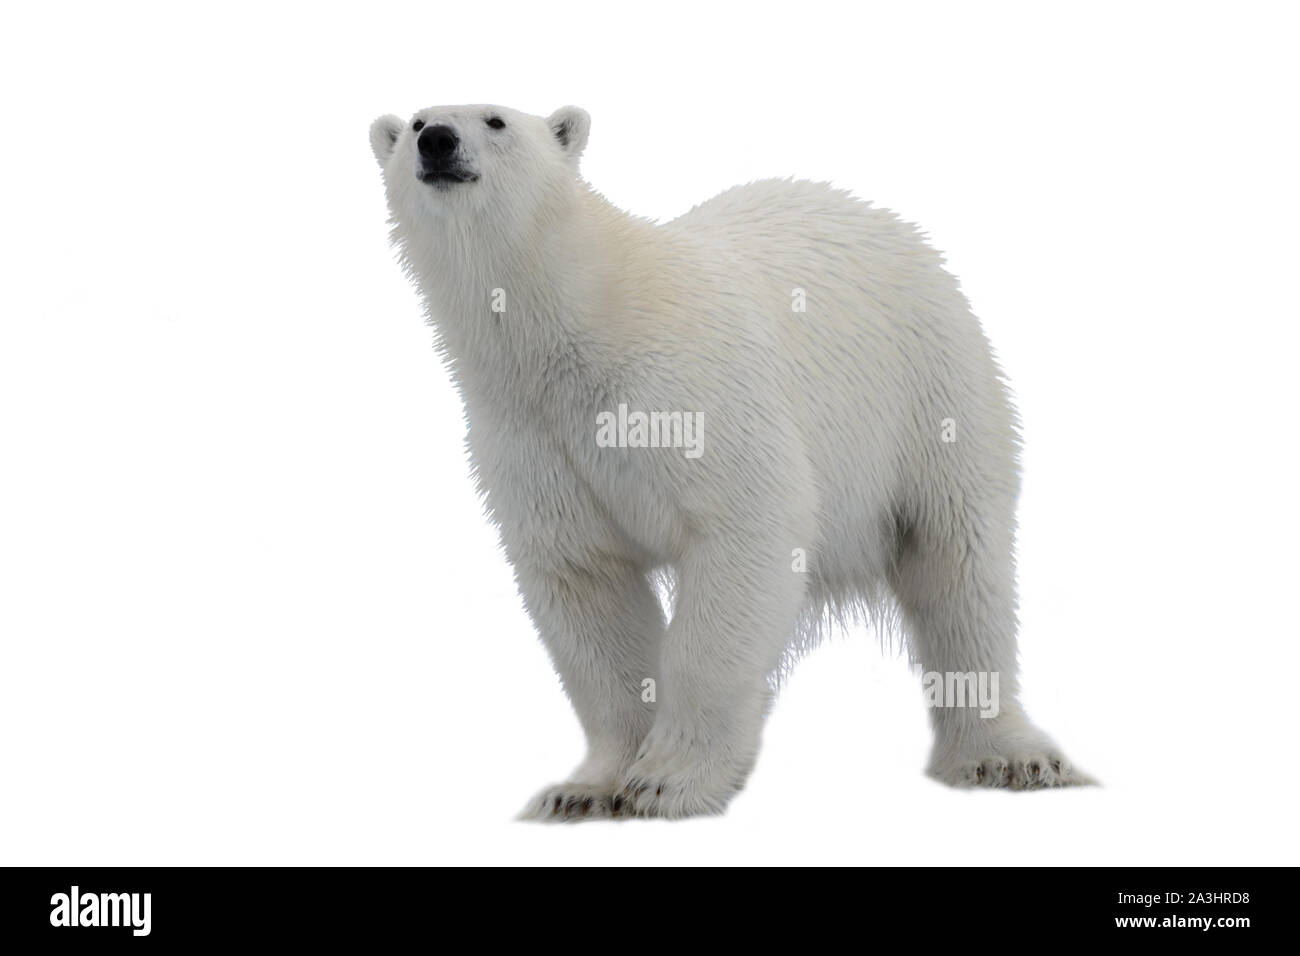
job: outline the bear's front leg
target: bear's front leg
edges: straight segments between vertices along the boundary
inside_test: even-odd
[[[588,750],[585,760],[564,781],[542,789],[527,805],[519,818],[546,821],[577,821],[611,816],[615,784],[632,762],[653,720],[652,704],[642,701],[642,681],[653,676],[653,662],[664,631],[663,612],[645,574],[631,563],[610,559],[582,568],[546,569],[516,561],[516,575],[525,604],[538,629],[586,733]]]
[[[791,568],[791,549],[802,543],[778,516],[755,509],[748,526],[697,544],[677,568],[677,604],[660,656],[659,703],[654,725],[616,791],[612,809],[616,816],[676,817],[720,813],[741,788],[755,761],[771,692],[768,679],[777,666],[798,617],[804,594],[804,576]],[[756,529],[766,522],[775,526],[760,532]]]

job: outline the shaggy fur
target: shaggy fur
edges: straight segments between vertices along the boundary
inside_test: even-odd
[[[754,762],[776,677],[836,618],[898,613],[912,661],[933,672],[998,672],[1001,712],[990,720],[964,708],[933,708],[935,741],[927,772],[948,784],[1027,788],[1085,782],[1016,702],[1016,606],[1013,559],[1018,444],[1016,418],[988,343],[956,283],[913,226],[823,184],[767,180],[731,189],[662,226],[617,210],[580,179],[577,165],[590,128],[586,112],[568,106],[546,119],[491,105],[427,108],[408,121],[382,116],[370,136],[383,171],[400,260],[423,295],[443,355],[465,402],[474,475],[513,567],[518,587],[587,734],[589,755],[566,781],[541,791],[524,813],[540,820],[642,815],[671,817],[720,812],[742,786]],[[674,447],[602,447],[596,440],[598,415],[619,408],[696,414],[702,423],[702,453],[693,459]],[[425,182],[415,123],[453,129],[462,183]],[[667,568],[675,585],[669,622],[652,583]],[[656,701],[642,700],[645,679],[655,680]]]

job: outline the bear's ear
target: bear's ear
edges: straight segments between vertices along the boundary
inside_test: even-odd
[[[590,115],[584,110],[575,106],[565,106],[554,112],[548,119],[548,123],[560,146],[576,165],[587,143],[590,126]]]
[[[372,149],[381,168],[385,167],[387,162],[393,151],[396,140],[405,123],[396,115],[389,114],[380,117],[373,122],[370,128],[370,141]]]

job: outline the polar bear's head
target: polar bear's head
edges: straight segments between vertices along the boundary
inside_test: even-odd
[[[590,119],[585,110],[567,105],[546,118],[502,107],[481,105],[432,107],[418,111],[408,121],[391,114],[375,120],[370,129],[371,146],[382,169],[394,220],[401,229],[452,227],[462,236],[478,228],[502,237],[526,238],[522,233],[548,209],[570,196],[578,181],[578,162],[588,138]]]

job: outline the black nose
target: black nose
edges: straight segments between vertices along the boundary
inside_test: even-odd
[[[433,163],[443,163],[454,153],[458,145],[458,138],[454,130],[446,125],[434,125],[425,127],[420,133],[418,140],[418,149],[422,158]]]

